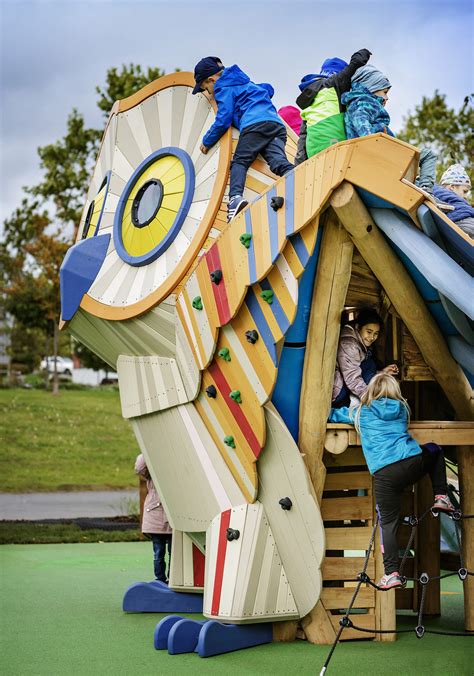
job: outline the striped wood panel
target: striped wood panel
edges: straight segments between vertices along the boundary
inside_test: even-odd
[[[169,581],[169,587],[176,591],[199,592],[203,592],[203,584],[201,580],[198,580],[198,573],[200,566],[197,561],[196,546],[188,535],[178,530],[174,530],[172,537],[172,546]],[[199,551],[201,558],[203,556]]]

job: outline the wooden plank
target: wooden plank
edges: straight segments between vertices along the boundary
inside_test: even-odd
[[[409,275],[371,218],[367,210],[351,185],[345,182],[332,197],[331,203],[347,230],[356,246],[384,288],[398,314],[414,338],[424,358],[452,405],[458,418],[462,420],[472,420],[474,416],[474,402],[470,385],[460,366],[455,362],[441,333]],[[394,203],[401,206],[396,200]]]
[[[434,442],[444,446],[447,445],[458,446],[456,445],[470,444],[474,436],[474,423],[467,421],[411,421],[408,429],[411,435],[420,444]],[[341,434],[345,431],[349,432],[348,446],[360,446],[360,438],[353,426],[339,423],[328,423],[327,428],[329,436],[328,445],[337,445],[331,436],[335,433]]]
[[[331,550],[366,550],[369,543],[372,531],[372,527],[366,526],[361,527],[326,528],[325,527],[326,543],[326,549]]]
[[[322,517],[324,521],[359,520],[366,520],[371,519],[373,515],[372,508],[372,499],[369,495],[362,497],[326,498],[322,498],[321,507]]]
[[[356,579],[358,574],[363,570],[365,559],[364,557],[326,557],[323,562],[322,571],[324,581],[329,580],[352,580]],[[369,559],[367,573],[372,580],[375,576],[375,561],[372,555]]]
[[[321,599],[326,609],[337,609],[344,610],[348,608],[354,593],[354,588],[329,588],[323,588]],[[352,608],[375,608],[375,590],[370,587],[361,587]]]
[[[364,472],[347,472],[327,473],[324,487],[324,491],[328,491],[354,489],[368,489],[372,487],[372,478],[368,471]]]
[[[474,448],[471,446],[462,446],[457,449],[461,500],[461,509],[464,514],[474,514]],[[464,565],[470,572],[474,571],[474,518],[461,520],[461,525]],[[464,588],[464,606],[465,630],[474,631],[474,576],[468,576],[463,584]]]
[[[352,254],[353,247],[344,230],[332,215],[325,222],[311,311],[307,341],[314,348],[306,351],[301,392],[299,445],[310,473],[318,500],[320,501],[324,485],[325,470],[322,460],[326,431],[327,417],[330,409],[333,380],[340,326],[340,318],[350,277]]]
[[[384,630],[396,627],[395,590],[390,590],[382,593],[378,593],[375,611],[376,625],[377,630]],[[382,553],[381,548],[381,528],[377,527],[375,535],[374,546],[375,570],[375,578],[376,584],[385,573]],[[378,634],[375,640],[383,642],[392,642],[396,640],[396,634]],[[375,510],[375,501],[374,503],[374,512]]]
[[[375,614],[359,614],[353,617],[353,622],[355,625],[365,629],[376,629]],[[372,633],[360,632],[354,629],[345,628],[340,639],[340,641],[357,639],[359,640],[373,638],[377,635]],[[339,622],[342,616],[332,615],[331,614],[330,619],[335,631],[339,630],[340,626]]]
[[[335,455],[328,453],[324,453],[324,463],[327,468],[336,467],[367,466],[361,446],[349,448],[343,454]]]

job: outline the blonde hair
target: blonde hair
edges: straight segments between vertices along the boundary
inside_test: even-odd
[[[403,396],[401,392],[399,383],[393,376],[383,372],[379,372],[369,382],[367,390],[360,398],[360,402],[355,409],[354,422],[356,428],[360,435],[360,417],[362,406],[370,407],[372,402],[381,398],[386,398],[401,401],[407,413],[407,421],[409,424],[410,416],[410,409],[407,401]]]

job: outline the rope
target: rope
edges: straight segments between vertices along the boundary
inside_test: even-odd
[[[458,571],[431,577],[426,573],[422,573],[418,578],[409,578],[401,575],[414,539],[417,526],[430,512],[436,519],[439,515],[439,511],[429,508],[419,517],[411,516],[402,522],[412,527],[408,543],[403,555],[399,569],[400,575],[405,582],[410,581],[417,582],[422,585],[420,604],[418,614],[417,626],[410,629],[393,629],[387,630],[371,629],[355,626],[349,616],[361,587],[365,583],[379,591],[387,591],[373,582],[367,574],[368,563],[375,538],[376,531],[379,521],[379,513],[377,508],[377,514],[366,553],[363,569],[354,580],[346,580],[352,582],[357,582],[354,593],[345,614],[339,621],[340,627],[324,664],[320,672],[320,676],[324,676],[336,647],[345,628],[351,628],[362,633],[379,634],[399,634],[415,632],[417,638],[421,639],[426,634],[449,636],[474,636],[474,631],[456,632],[447,632],[440,630],[426,629],[423,624],[423,613],[427,587],[431,580],[441,580],[456,575],[464,582],[468,576],[474,576],[474,572],[467,570],[464,565],[459,528],[461,520],[474,518],[474,515],[463,515],[460,510],[446,514],[454,521],[456,537],[459,551],[460,567]]]

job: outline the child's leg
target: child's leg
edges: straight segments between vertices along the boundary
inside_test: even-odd
[[[419,174],[415,182],[419,187],[430,192],[433,190],[434,183],[435,181],[437,156],[433,151],[425,147],[421,149],[419,165]]]
[[[154,556],[154,568],[155,578],[160,581],[165,582],[167,581],[165,567],[165,555],[166,539],[168,536],[164,534],[152,534],[151,536],[153,544]]]
[[[287,159],[285,148],[287,136],[286,131],[283,125],[277,124],[276,134],[261,152],[262,155],[269,165],[272,172],[279,176],[285,175],[295,167]]]
[[[237,145],[231,164],[229,198],[239,195],[243,195],[247,171],[267,142],[267,138],[260,133],[258,129],[258,125],[253,125],[243,130],[239,138]]]
[[[429,474],[433,488],[434,495],[447,495],[447,481],[445,461],[443,449],[435,443],[430,443],[422,446],[423,475],[427,473]]]

